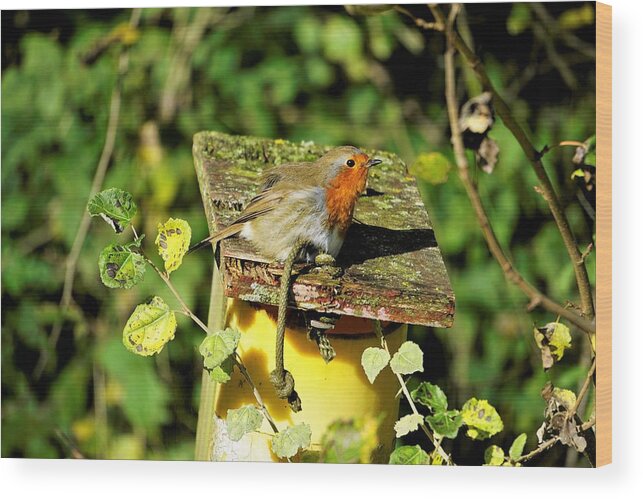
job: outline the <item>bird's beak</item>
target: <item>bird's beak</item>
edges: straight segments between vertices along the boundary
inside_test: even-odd
[[[376,166],[382,163],[382,160],[378,159],[369,159],[367,163],[366,164],[367,168],[369,168],[373,166]]]

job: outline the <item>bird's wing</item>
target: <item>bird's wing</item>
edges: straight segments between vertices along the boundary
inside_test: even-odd
[[[251,201],[238,218],[233,221],[230,225],[216,233],[209,236],[193,246],[188,250],[188,254],[193,252],[207,245],[212,242],[215,243],[221,240],[238,234],[243,228],[243,224],[256,218],[261,215],[273,210],[282,200],[288,191],[273,188],[262,192]]]
[[[253,198],[237,219],[231,224],[233,225],[245,223],[256,218],[261,215],[273,210],[284,198],[289,190],[277,188],[273,187],[265,190]]]
[[[243,229],[243,224],[271,211],[281,204],[291,193],[296,192],[308,185],[314,185],[316,178],[310,173],[317,171],[310,168],[312,163],[291,163],[272,168],[263,175],[259,194],[252,199],[237,219],[228,226],[217,233],[208,237],[190,248],[189,253],[195,251],[211,242],[216,242],[239,233]],[[297,179],[297,183],[291,182],[292,178]]]
[[[321,180],[316,178],[318,171],[314,163],[308,162],[301,162],[297,163],[289,163],[276,166],[271,168],[263,173],[260,178],[260,192],[270,189],[283,182],[288,182],[289,179],[304,179],[304,183],[310,178],[312,182]]]

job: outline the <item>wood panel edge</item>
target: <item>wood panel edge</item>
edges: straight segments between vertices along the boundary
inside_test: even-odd
[[[612,6],[596,2],[596,74],[597,78],[596,101],[596,137],[597,169],[596,240],[597,244],[596,287],[597,332],[596,339],[597,362],[596,381],[596,465],[601,466],[612,463],[612,224]]]

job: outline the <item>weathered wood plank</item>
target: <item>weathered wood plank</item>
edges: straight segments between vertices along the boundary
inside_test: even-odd
[[[352,225],[337,261],[345,271],[337,280],[324,275],[309,273],[303,266],[293,285],[294,305],[299,308],[405,323],[449,328],[453,322],[455,299],[430,221],[419,195],[414,179],[407,175],[405,165],[396,155],[382,151],[366,151],[369,155],[382,159],[383,163],[371,171],[367,192],[357,203],[355,217],[359,222]],[[302,144],[228,135],[212,132],[201,132],[195,136],[193,151],[200,188],[211,233],[224,227],[233,220],[256,193],[257,179],[263,170],[282,163],[294,161],[313,161],[331,148],[307,143]],[[278,301],[280,266],[261,258],[247,241],[232,237],[221,244],[225,292],[228,296],[259,303],[275,305]]]

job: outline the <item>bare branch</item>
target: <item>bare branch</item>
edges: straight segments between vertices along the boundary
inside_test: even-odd
[[[539,153],[534,147],[524,130],[515,119],[508,106],[494,87],[481,61],[469,47],[455,30],[450,30],[447,36],[455,49],[462,55],[472,69],[485,90],[491,92],[493,96],[494,107],[498,115],[520,145],[537,176],[545,199],[556,223],[573,266],[580,295],[582,311],[586,318],[593,319],[595,314],[592,291],[585,265],[580,260],[581,255],[575,238],[561,204],[541,160]],[[445,24],[445,15],[437,5],[428,5],[438,23]]]
[[[508,280],[513,283],[530,298],[530,308],[538,305],[568,320],[585,331],[591,333],[595,332],[595,325],[590,321],[567,308],[557,303],[542,293],[523,278],[506,255],[494,232],[483,205],[476,187],[469,174],[469,166],[462,137],[458,123],[458,111],[455,80],[454,41],[456,35],[452,28],[452,23],[446,23],[447,48],[445,54],[445,90],[449,120],[458,174],[465,187],[468,196],[472,204],[484,237],[491,253],[498,262]]]
[[[527,461],[540,454],[551,447],[557,443],[561,439],[558,437],[552,437],[552,438],[544,442],[540,445],[534,450],[520,457],[513,462],[517,463],[521,463]],[[584,432],[590,429],[596,424],[594,416],[591,419],[584,423],[580,427],[581,431]]]

